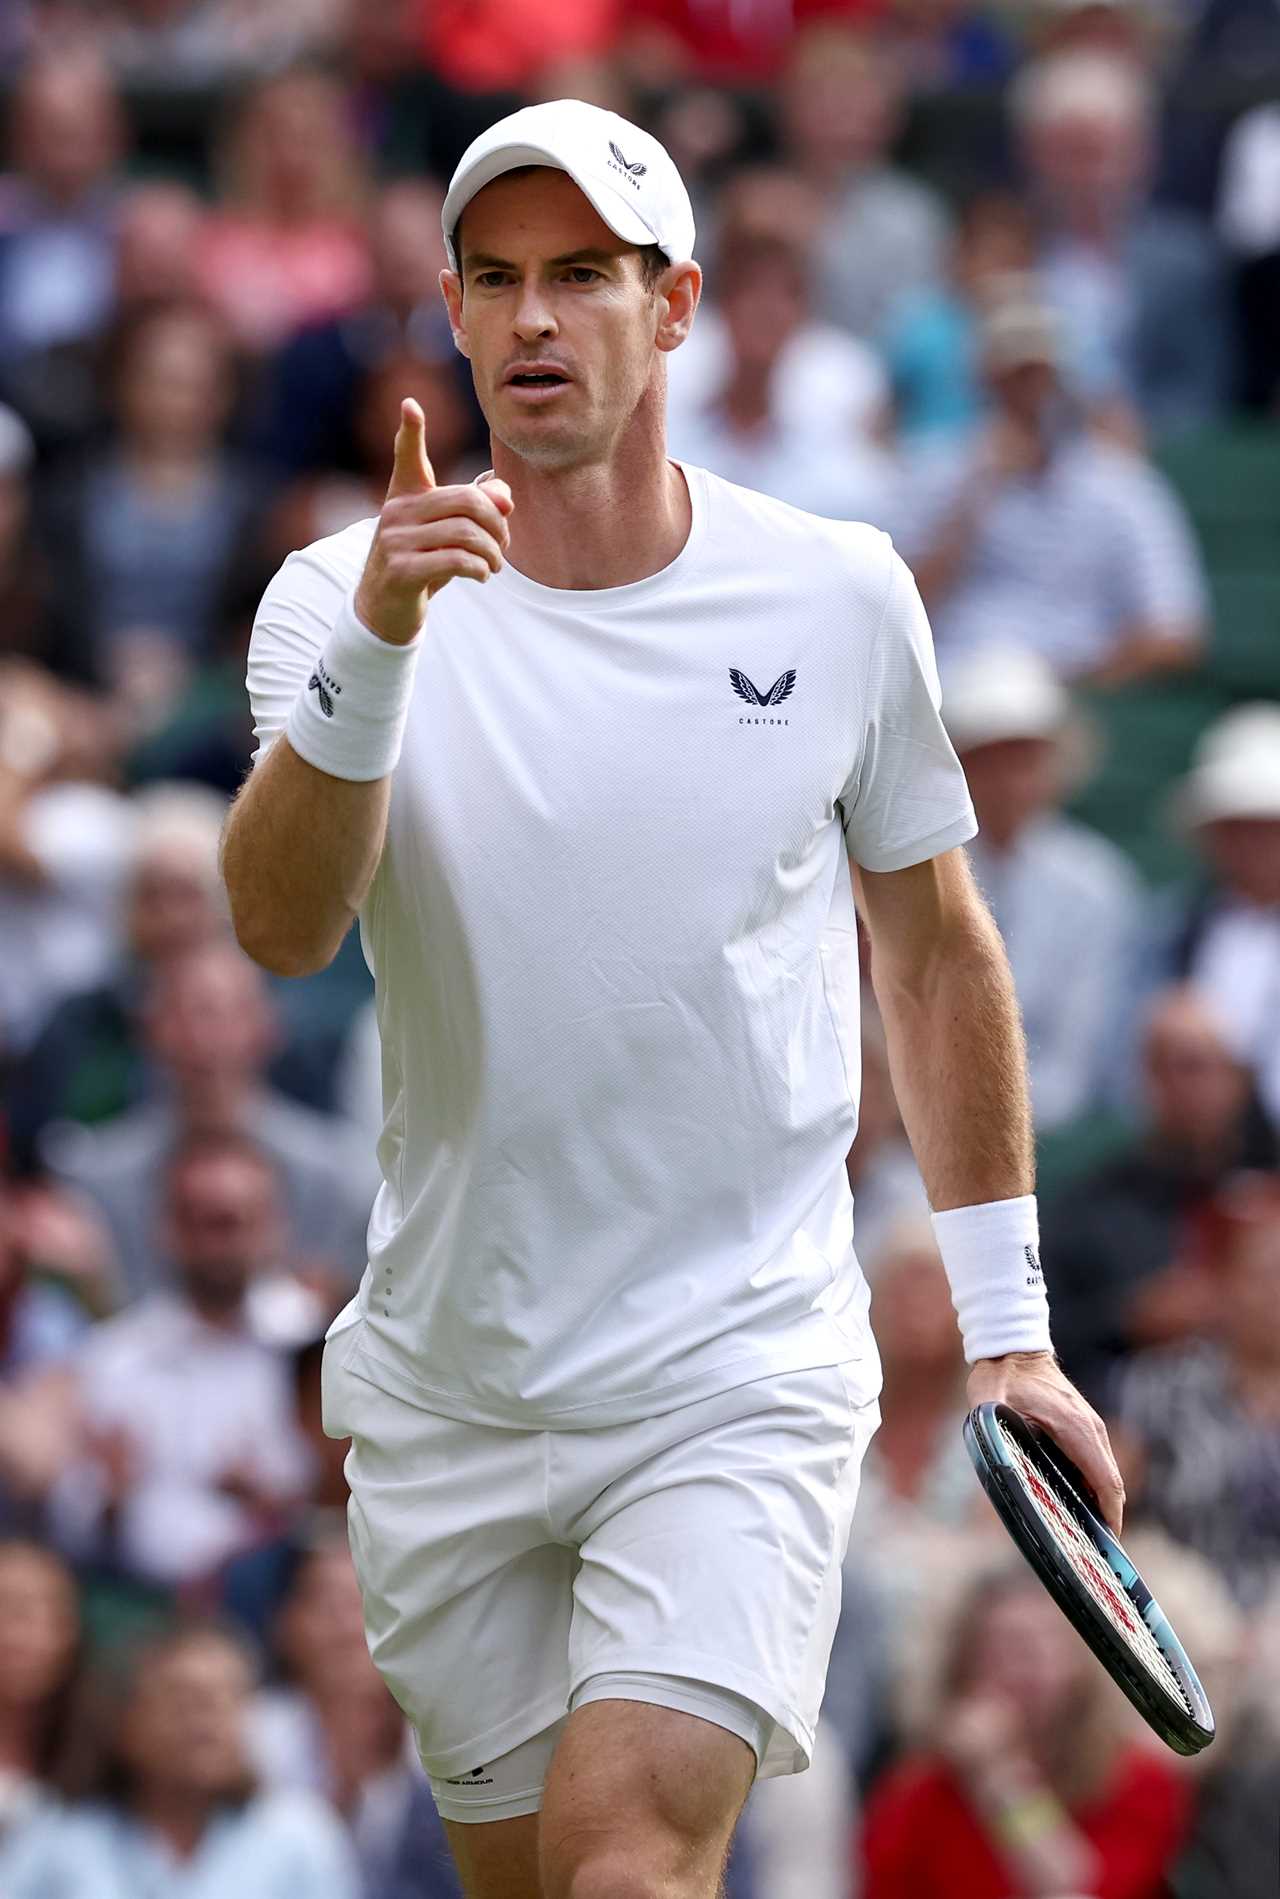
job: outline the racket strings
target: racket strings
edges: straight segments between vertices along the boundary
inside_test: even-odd
[[[1040,1518],[1111,1625],[1152,1676],[1190,1714],[1195,1712],[1179,1679],[1143,1617],[1102,1556],[1082,1530],[1073,1513],[1053,1489],[1051,1480],[1027,1458],[1024,1449],[1002,1424],[998,1425],[1001,1437]]]

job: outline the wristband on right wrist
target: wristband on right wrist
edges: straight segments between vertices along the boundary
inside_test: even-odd
[[[359,620],[351,597],[344,603],[325,646],[314,662],[306,684],[295,700],[285,729],[289,743],[303,759],[330,776],[356,782],[369,782],[391,774],[398,761],[411,698],[422,633],[405,646],[386,641]]]
[[[946,1210],[931,1216],[935,1236],[948,1278],[968,1363],[1015,1351],[1051,1351],[1048,1302],[1039,1258],[1036,1196],[1027,1196]]]

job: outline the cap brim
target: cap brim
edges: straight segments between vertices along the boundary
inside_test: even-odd
[[[550,149],[532,144],[507,145],[480,158],[452,183],[441,214],[451,266],[456,270],[459,263],[453,251],[452,235],[467,204],[488,183],[510,171],[526,166],[539,166],[561,170],[568,174],[612,231],[625,242],[645,247],[658,241],[648,224],[625,198],[600,181],[587,182]]]

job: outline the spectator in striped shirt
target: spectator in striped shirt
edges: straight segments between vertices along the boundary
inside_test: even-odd
[[[895,539],[914,570],[931,617],[943,675],[957,654],[994,644],[1028,646],[1039,652],[1061,678],[1112,687],[1184,668],[1196,658],[1205,606],[1205,582],[1189,525],[1169,485],[1139,454],[1098,439],[1077,425],[1060,383],[1057,332],[1048,311],[1031,301],[1020,278],[984,319],[978,349],[991,412],[979,432],[959,443],[924,450],[909,463],[898,504]]]

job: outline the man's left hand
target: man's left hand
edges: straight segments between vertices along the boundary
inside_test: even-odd
[[[1043,1427],[1068,1458],[1073,1461],[1096,1494],[1106,1522],[1118,1537],[1122,1526],[1125,1490],[1102,1420],[1061,1371],[1052,1352],[1019,1352],[975,1362],[968,1376],[968,1396],[971,1407],[990,1401],[1005,1403],[1029,1421]]]

